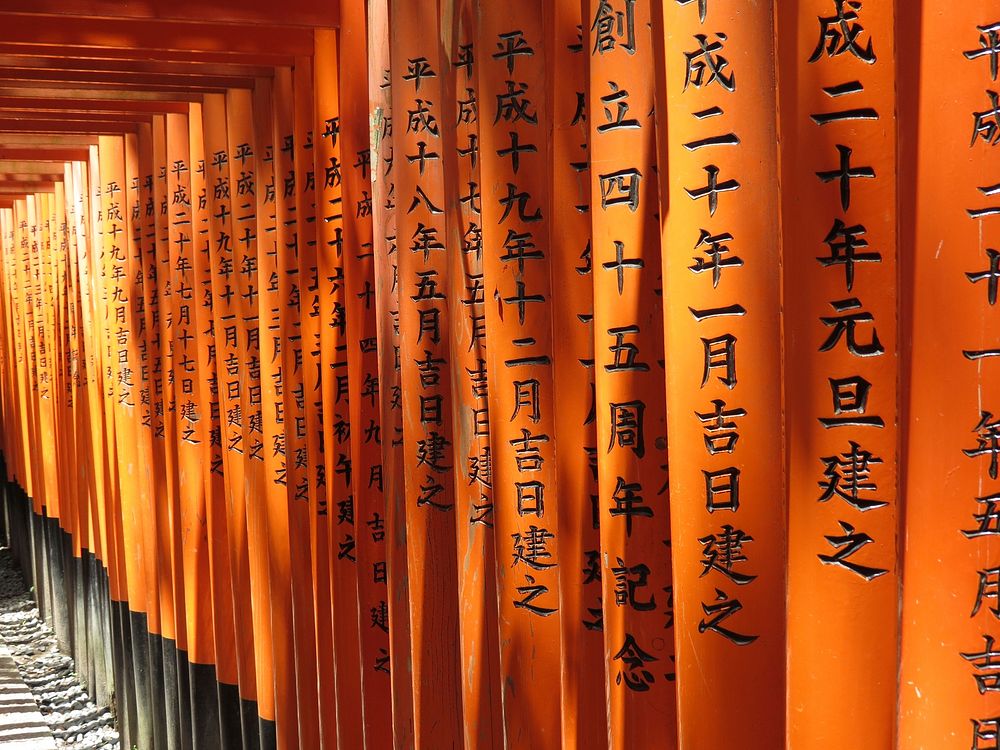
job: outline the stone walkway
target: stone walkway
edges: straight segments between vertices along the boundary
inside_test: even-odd
[[[56,750],[56,743],[48,724],[42,716],[32,693],[23,681],[8,647],[0,640],[0,750]]]
[[[106,707],[95,706],[78,679],[72,658],[58,650],[56,639],[50,627],[39,618],[37,609],[8,550],[0,547],[0,685],[0,750],[104,750],[119,750],[119,739],[112,716]]]

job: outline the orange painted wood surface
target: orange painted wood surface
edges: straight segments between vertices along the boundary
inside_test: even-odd
[[[514,2],[505,7],[480,3],[475,47],[481,119],[479,133],[481,237],[473,252],[482,252],[482,293],[486,316],[476,334],[484,338],[485,358],[475,388],[488,394],[488,405],[483,410],[491,446],[489,476],[492,481],[492,514],[496,546],[496,578],[500,635],[499,673],[505,742],[541,748],[559,747],[561,740],[560,714],[536,711],[546,698],[560,693],[559,522],[559,489],[555,470],[554,421],[554,382],[552,372],[552,330],[546,305],[551,295],[551,281],[546,268],[550,231],[550,204],[547,181],[549,167],[547,133],[551,117],[547,93],[544,20],[532,3]],[[474,420],[463,419],[463,428],[478,435],[482,421],[478,411]],[[486,340],[487,331],[497,334]]]
[[[389,0],[375,0],[368,4],[368,88],[371,164],[374,278],[377,315],[377,342],[382,440],[383,494],[385,501],[385,533],[389,616],[390,620],[388,666],[390,671],[393,747],[397,749],[412,746],[414,728],[413,687],[409,665],[410,623],[410,600],[407,562],[402,442],[403,433],[400,370],[400,342],[398,284],[398,239],[396,235],[396,199],[394,177],[394,147],[392,135],[392,82],[389,37]]]
[[[448,329],[447,268],[444,171],[441,159],[422,160],[421,154],[442,153],[443,66],[449,63],[436,44],[439,9],[435,0],[389,2],[389,45],[392,64],[393,164],[397,265],[394,277],[398,299],[400,401],[402,424],[403,503],[410,602],[410,667],[413,688],[414,746],[422,748],[462,744],[462,724],[459,628],[454,480],[455,464]],[[435,33],[427,35],[421,27],[428,18]],[[414,598],[415,591],[424,591],[424,597]]]
[[[674,746],[676,730],[674,618],[671,571],[671,513],[668,484],[661,262],[657,218],[659,209],[653,79],[641,73],[654,65],[650,6],[622,2],[616,6],[600,1],[588,3],[583,48],[589,59],[587,106],[590,158],[591,276],[594,286],[593,320],[596,442],[604,643],[608,714],[608,746],[613,748]]]
[[[896,143],[891,114],[894,110],[894,3],[865,3],[831,33],[828,2],[801,6],[796,16],[777,9],[779,123],[782,146],[782,183],[790,188],[783,196],[785,355],[795,366],[785,376],[788,496],[788,721],[789,741],[808,748],[850,742],[861,747],[884,747],[893,743],[898,655],[897,482],[897,309],[896,220],[887,207],[896,204]],[[834,717],[864,711],[865,727],[862,739]],[[816,653],[816,639],[845,639],[841,649]],[[862,669],[873,675],[858,686],[851,680]]]
[[[719,0],[419,0],[348,0],[320,5],[141,3],[119,8],[99,0],[9,3],[0,13],[0,429],[9,518],[35,518],[78,559],[93,553],[108,630],[156,651],[159,679],[122,642],[86,657],[82,673],[111,675],[125,744],[142,747],[419,748],[992,748],[997,746],[997,470],[994,309],[1000,256],[993,248],[1000,22],[987,7],[843,0],[750,4]],[[30,559],[41,608],[58,617],[58,560]],[[182,682],[206,678],[228,714],[189,698]]]
[[[664,254],[663,259],[674,612],[677,649],[678,733],[681,746],[725,746],[752,732],[762,746],[780,746],[784,733],[785,682],[781,671],[768,668],[785,660],[785,507],[783,481],[780,307],[779,197],[773,188],[777,178],[777,121],[771,60],[772,14],[767,5],[749,12],[737,3],[713,2],[703,15],[696,5],[664,4],[662,23],[664,86],[659,95],[658,141],[667,170],[659,169]],[[738,686],[751,678],[757,683],[753,692]],[[704,64],[711,55],[716,67]]]
[[[905,424],[901,476],[906,506],[902,603],[902,654],[899,687],[898,741],[900,746],[985,748],[995,741],[1000,713],[993,668],[998,614],[994,580],[1000,554],[994,500],[997,490],[992,434],[997,399],[995,305],[990,269],[998,234],[991,187],[1000,165],[992,145],[993,99],[997,78],[992,59],[996,8],[948,9],[929,1],[916,14],[899,9],[899,65],[931,59],[921,75],[899,83],[900,119],[899,203],[901,215],[913,219],[899,224],[903,298],[901,328],[904,341],[902,377]]]

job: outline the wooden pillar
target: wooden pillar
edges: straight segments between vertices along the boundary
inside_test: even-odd
[[[457,591],[457,571],[451,383],[447,365],[450,361],[447,253],[458,250],[446,247],[445,190],[442,162],[421,160],[420,153],[442,151],[443,108],[441,72],[447,63],[436,43],[440,11],[435,0],[394,0],[390,5],[389,37],[392,77],[392,108],[396,122],[392,138],[396,215],[398,322],[400,329],[400,385],[406,543],[410,597],[410,623],[415,746],[419,748],[460,745],[463,738],[459,654],[453,647],[460,637]],[[435,282],[439,296],[428,298],[419,293],[422,278]],[[428,77],[426,65],[436,75]]]
[[[845,6],[819,1],[776,10],[781,155],[783,305],[788,492],[788,741],[808,748],[848,742],[861,747],[886,747],[894,743],[898,633],[897,508],[897,416],[896,177],[894,27],[894,3]],[[863,716],[863,723],[849,729],[834,718],[848,714]],[[816,641],[838,643],[837,649],[816,649]]]
[[[783,479],[780,307],[776,128],[771,8],[747,9],[738,3],[714,2],[706,5],[663,3],[658,25],[663,45],[657,92],[663,255],[671,516],[677,656],[678,740],[681,746],[724,746],[752,733],[761,746],[780,746],[784,739],[784,680],[780,669],[785,655],[785,509]],[[767,671],[773,677],[749,692],[744,685]]]
[[[996,498],[1000,487],[997,468],[998,360],[1000,345],[996,329],[996,261],[1000,211],[993,186],[1000,165],[996,154],[997,10],[975,7],[951,8],[933,0],[898,12],[899,78],[899,236],[902,302],[904,412],[908,429],[904,437],[901,483],[906,499],[902,617],[902,655],[899,679],[899,746],[986,748],[997,743],[1000,721],[996,675],[998,623],[1000,616],[1000,543]]]
[[[596,392],[593,406],[596,420],[604,631],[608,700],[608,745],[615,748],[674,745],[676,735],[671,560],[670,507],[668,503],[660,239],[657,229],[656,132],[652,78],[646,73],[654,63],[649,4],[641,3],[589,2],[582,43],[589,58],[587,113],[589,131],[592,240],[590,260],[594,291],[594,371]]]

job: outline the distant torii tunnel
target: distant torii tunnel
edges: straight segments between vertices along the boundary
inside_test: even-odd
[[[1000,737],[1000,221],[1000,5],[891,0],[223,0],[2,0],[0,10],[0,421],[7,536],[45,614],[97,699],[115,710],[126,749],[364,749],[999,750]]]

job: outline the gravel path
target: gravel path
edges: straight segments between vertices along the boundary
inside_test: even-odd
[[[114,725],[114,720],[107,708],[95,706],[84,688],[79,684],[72,659],[58,651],[56,640],[51,628],[41,620],[34,602],[27,591],[21,573],[6,548],[0,550],[0,637],[8,646],[24,682],[33,693],[42,715],[55,735],[57,747],[78,750],[119,750],[119,737]]]

